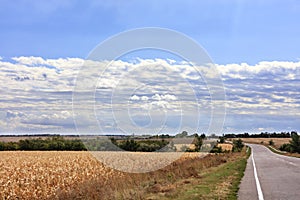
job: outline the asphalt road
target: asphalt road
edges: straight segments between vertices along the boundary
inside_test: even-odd
[[[253,200],[257,199],[274,200],[300,200],[300,158],[289,157],[276,154],[272,152],[267,148],[261,145],[247,144],[252,150],[252,155],[249,157],[244,177],[243,177],[238,194],[238,200]]]

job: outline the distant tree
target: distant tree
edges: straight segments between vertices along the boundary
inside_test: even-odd
[[[244,137],[247,138],[249,137],[249,133],[245,132],[247,133],[244,133]]]
[[[48,150],[65,150],[63,151],[74,150],[78,151],[81,150],[86,150],[86,148],[81,140],[77,139],[71,140],[67,140],[60,136],[52,136],[45,139],[40,138],[34,139],[27,139],[21,140],[17,142],[9,142],[5,143],[5,142],[0,143],[0,150],[26,150],[24,151],[33,150],[39,150],[43,151]]]
[[[0,151],[6,150],[5,149],[5,143],[0,141]]]
[[[32,150],[31,147],[32,149],[32,145],[29,139],[24,139],[26,140],[20,140],[19,143],[19,148],[22,150]]]
[[[300,138],[298,134],[296,133],[298,132],[292,132],[291,134],[292,140],[290,142],[290,149],[292,153],[296,153],[294,152],[300,153]]]
[[[188,132],[186,131],[182,131],[182,133],[177,133],[179,134],[175,135],[176,138],[180,138],[187,137],[188,136]]]
[[[19,146],[17,142],[7,142],[6,144],[5,142],[5,146],[4,150],[12,151],[15,150],[19,150]]]
[[[139,146],[139,144],[135,141],[132,139],[128,140],[125,140],[127,141],[121,143],[121,144],[118,146],[124,150],[129,151],[137,151]]]
[[[203,132],[200,136],[203,140],[207,137],[206,136]]]
[[[219,137],[219,143],[225,143],[225,138],[223,137]]]
[[[110,138],[110,139],[113,144],[116,145],[117,145],[117,140],[113,137]]]
[[[195,134],[194,144],[195,146],[195,151],[198,151],[198,153],[201,149],[202,144],[203,146],[203,138],[197,134]]]
[[[86,148],[82,141],[80,140],[72,140],[74,141],[70,141],[70,146],[69,150],[75,151],[79,151],[86,150]]]

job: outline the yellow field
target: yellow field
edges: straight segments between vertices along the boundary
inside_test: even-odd
[[[60,193],[67,194],[72,191],[81,184],[90,180],[96,180],[104,185],[107,181],[111,181],[113,178],[125,176],[126,173],[111,169],[98,162],[89,152],[54,152],[32,151],[34,152],[19,151],[11,152],[0,152],[0,199],[57,199]],[[180,159],[183,160],[199,157],[199,153],[187,153]],[[133,155],[134,153],[123,152],[120,156],[127,154]],[[135,153],[138,155],[145,155],[145,153]],[[108,155],[108,151],[104,153]]]
[[[232,151],[233,145],[232,144],[228,144],[224,143],[224,144],[219,143],[217,146],[222,148],[223,151]]]
[[[105,167],[98,162],[87,152],[0,152],[0,195],[1,199],[11,198],[14,199],[18,197],[22,199],[37,199],[49,197],[61,190],[65,190],[66,191],[75,184],[95,177],[100,178],[104,181],[108,180],[111,176],[119,175],[118,172]]]
[[[243,142],[247,143],[266,144],[268,145],[270,140],[273,140],[274,144],[275,147],[278,148],[283,144],[286,143],[290,143],[288,142],[292,139],[290,138],[240,138],[244,141]]]

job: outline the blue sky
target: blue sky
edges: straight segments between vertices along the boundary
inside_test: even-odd
[[[222,0],[212,1],[193,1],[189,0],[183,1],[161,1],[157,0],[147,1],[130,0],[126,1],[117,0],[113,1],[105,0],[86,1],[66,0],[61,1],[57,0],[46,1],[22,0],[12,1],[2,0],[0,8],[0,42],[1,46],[0,53],[1,57],[26,56],[40,56],[48,58],[71,57],[78,57],[85,58],[91,50],[100,42],[112,35],[129,29],[153,26],[173,29],[181,32],[191,37],[201,44],[208,52],[214,61],[221,64],[246,62],[253,64],[260,61],[283,60],[295,61],[299,59],[300,45],[300,28],[299,24],[300,12],[300,3],[296,0],[283,1],[279,0],[249,1],[238,0],[226,1]]]
[[[47,1],[23,0],[10,1],[2,0],[0,8],[0,84],[0,133],[39,132],[54,132],[73,133],[75,129],[72,107],[72,96],[77,74],[84,60],[97,45],[111,36],[133,28],[152,27],[168,28],[182,33],[193,39],[201,45],[216,64],[224,84],[227,102],[217,102],[226,104],[227,110],[223,133],[240,132],[285,131],[300,130],[300,23],[300,3],[296,0],[252,0],[246,1],[238,0],[194,1],[188,0],[182,1],[158,0],[146,1],[130,0],[126,1],[96,0],[89,1],[69,0],[51,0]],[[134,71],[136,77],[146,77],[153,81],[133,80],[119,87],[115,86],[129,70],[144,63],[151,66],[174,67],[177,63],[180,75],[193,84],[197,91],[204,91],[198,98],[209,99],[209,95],[201,78],[194,77],[194,72],[184,63],[165,62],[155,59],[159,53],[144,52],[143,58],[149,56],[150,60],[140,60],[133,64],[123,60],[112,65],[112,69],[99,81],[100,86],[95,93],[98,99],[95,114],[104,132],[117,132],[124,113],[114,118],[105,112],[111,108],[107,104],[106,93],[113,92],[117,87],[120,94],[136,84],[155,85],[163,85],[152,78],[158,74],[147,68],[146,72]],[[159,122],[154,119],[160,119],[159,112],[169,112],[163,131],[172,133],[178,131],[179,115],[177,111],[180,94],[186,94],[184,85],[180,84],[173,88],[166,83],[169,89],[144,87],[129,95],[126,104],[134,106],[123,110],[132,114],[132,122],[140,123],[141,127],[150,122],[159,127]],[[203,122],[197,131],[204,131],[208,124],[210,103],[204,100],[196,106],[188,103],[188,100],[181,100],[187,110],[198,107],[202,109],[201,115]],[[88,132],[96,129],[89,120],[90,114],[86,113],[80,121],[87,125],[82,129]],[[161,78],[167,79],[177,76],[161,72]],[[193,113],[187,112],[187,121],[193,119]],[[135,130],[123,123],[124,129],[128,128],[129,132]],[[183,125],[188,130],[190,122]],[[161,54],[163,58],[169,54]]]

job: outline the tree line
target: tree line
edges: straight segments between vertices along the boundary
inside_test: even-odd
[[[290,138],[292,134],[297,133],[296,131],[292,131],[291,133],[289,132],[282,132],[278,133],[274,132],[272,133],[266,132],[262,132],[258,134],[251,134],[247,133],[239,134],[224,134],[224,137],[227,138]]]
[[[47,151],[55,151],[53,150],[60,151],[83,151],[87,150],[85,146],[81,140],[79,139],[68,140],[63,138],[62,136],[52,136],[54,137],[49,137],[45,139],[40,138],[34,139],[28,139],[20,140],[17,142],[0,142],[0,151],[11,150],[11,151],[16,150],[32,151],[36,150]]]
[[[66,139],[62,136],[53,136],[45,138],[33,138],[23,139],[16,142],[0,142],[0,151],[12,151],[16,150],[31,151],[37,150],[44,151],[84,151],[88,150],[93,151],[119,151],[123,150],[128,151],[139,151],[143,152],[164,151],[175,151],[177,150],[169,135],[161,135],[163,136],[153,137],[150,139],[143,139],[143,140],[131,138],[123,139],[116,139],[113,137],[106,139],[102,138],[102,137],[90,139]],[[188,137],[194,137],[193,143],[195,147],[192,149],[188,148],[184,151],[200,151],[205,135],[192,134],[194,135]],[[183,137],[187,136],[187,132],[180,133],[174,137]]]

